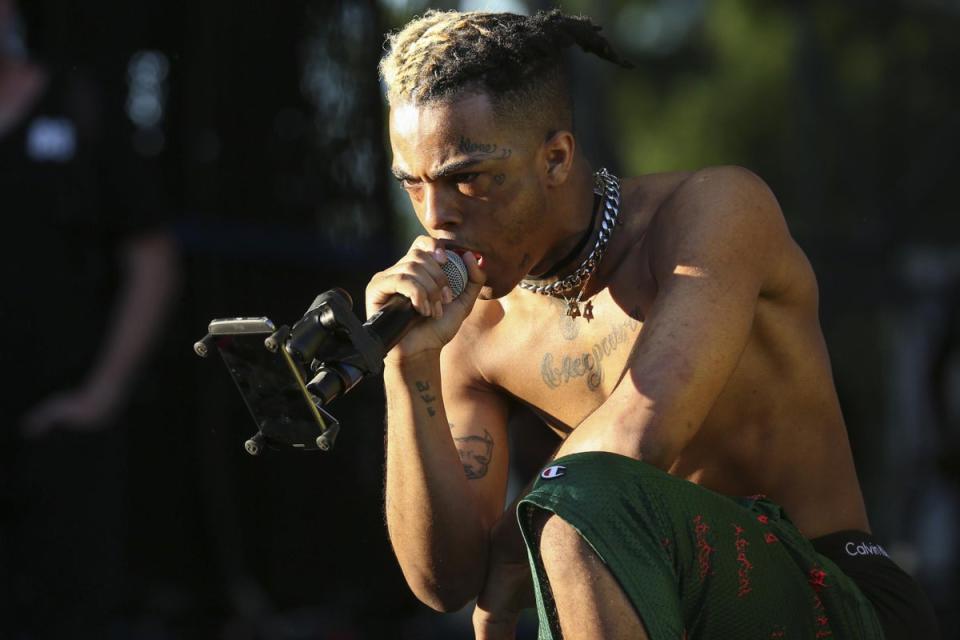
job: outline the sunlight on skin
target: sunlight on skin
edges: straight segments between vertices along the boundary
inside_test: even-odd
[[[678,265],[674,270],[673,274],[684,276],[688,276],[698,278],[705,278],[709,275],[705,269],[698,267],[686,265]]]

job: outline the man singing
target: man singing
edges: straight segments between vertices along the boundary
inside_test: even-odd
[[[872,538],[818,320],[817,284],[809,262],[791,237],[775,198],[760,178],[739,167],[723,167],[622,179],[589,164],[578,147],[563,56],[571,45],[624,66],[591,21],[553,11],[529,17],[502,13],[429,12],[393,35],[379,69],[388,91],[393,168],[426,232],[398,263],[373,277],[366,291],[367,314],[372,316],[395,292],[408,296],[424,318],[388,355],[385,370],[388,409],[386,512],[390,536],[403,573],[416,596],[436,610],[454,611],[477,597],[473,619],[478,638],[511,638],[520,610],[536,598],[542,638],[589,639],[650,638],[931,638],[937,635],[931,609],[915,584]],[[508,465],[507,419],[513,406],[530,406],[564,441],[516,505],[504,510]],[[461,254],[469,272],[469,286],[454,300],[441,269],[445,248]],[[577,126],[592,126],[584,113]]]

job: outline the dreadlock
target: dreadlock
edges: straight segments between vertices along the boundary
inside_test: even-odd
[[[585,51],[624,67],[633,67],[615,53],[606,39],[599,34],[600,28],[584,17],[568,16],[555,9],[529,16],[506,13],[439,11],[431,10],[387,38],[387,50],[380,63],[380,74],[387,87],[389,102],[407,101],[417,104],[446,99],[466,91],[480,91],[488,94],[498,110],[527,111],[549,105],[562,108],[570,120],[570,97],[563,62],[563,51],[575,44]]]

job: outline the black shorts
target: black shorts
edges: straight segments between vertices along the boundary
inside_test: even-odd
[[[934,639],[940,638],[939,628],[932,606],[915,581],[889,558],[885,550],[875,542],[871,535],[861,531],[839,531],[810,541],[817,552],[833,561],[857,586],[874,607],[885,636],[885,640]]]

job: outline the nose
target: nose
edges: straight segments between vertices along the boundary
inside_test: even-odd
[[[438,230],[448,230],[457,225],[461,220],[460,214],[456,206],[455,199],[452,194],[447,193],[448,189],[442,184],[433,183],[425,185],[425,189],[423,205],[423,224],[427,229]]]

